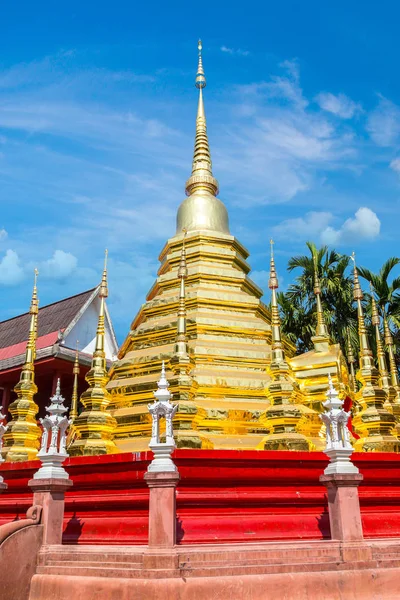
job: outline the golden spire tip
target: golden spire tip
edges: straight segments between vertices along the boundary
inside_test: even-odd
[[[99,296],[102,297],[106,298],[108,295],[107,274],[108,251],[106,248],[105,250],[104,265],[100,287]]]
[[[273,248],[274,242],[271,238],[270,243],[270,272],[269,285],[269,289],[277,289],[278,287],[278,282],[275,264],[274,259],[274,255]]]

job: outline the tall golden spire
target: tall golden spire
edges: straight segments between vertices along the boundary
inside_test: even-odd
[[[105,299],[108,295],[107,276],[107,259],[108,253],[106,249],[104,267],[99,292],[100,305],[94,352],[91,367],[86,376],[89,387],[81,396],[82,412],[75,418],[74,425],[78,438],[74,441],[69,450],[71,455],[80,455],[107,454],[117,452],[117,448],[113,440],[113,436],[116,425],[116,421],[108,411],[111,398],[106,386],[109,380],[107,368],[105,349]]]
[[[354,281],[353,297],[357,304],[360,351],[360,367],[357,378],[361,381],[362,386],[358,393],[357,398],[361,405],[361,410],[354,416],[353,423],[360,437],[355,444],[356,451],[397,451],[400,447],[398,439],[393,434],[396,419],[393,414],[386,408],[385,403],[387,397],[386,393],[379,384],[380,375],[374,364],[373,355],[371,351],[366,328],[362,303],[363,295],[359,281],[354,252],[351,257],[354,263],[353,277]]]
[[[172,371],[173,375],[169,380],[171,389],[175,399],[178,403],[179,422],[177,424],[175,433],[178,447],[188,444],[192,447],[202,448],[202,436],[194,422],[197,412],[197,407],[193,399],[197,386],[191,375],[194,362],[189,353],[187,330],[186,295],[186,280],[188,276],[188,271],[186,263],[186,231],[184,228],[180,258],[177,276],[179,283],[179,298],[177,318],[176,337],[173,354],[170,360],[169,366]]]
[[[313,344],[317,352],[325,352],[329,350],[330,338],[323,311],[321,299],[321,291],[318,273],[317,259],[314,253],[313,255],[314,271],[314,292],[316,300],[317,318],[316,335],[312,337]]]
[[[175,348],[175,353],[184,356],[188,354],[188,350],[186,326],[186,309],[185,286],[185,282],[188,274],[188,270],[186,264],[186,257],[185,240],[187,233],[185,229],[182,242],[182,246],[180,263],[178,271],[178,277],[180,280],[179,305],[177,323],[177,334]]]
[[[384,330],[385,338],[384,336],[385,343],[388,347],[391,382],[396,391],[396,398],[395,402],[400,404],[400,386],[397,366],[396,364],[394,350],[394,343],[392,335],[390,329],[387,317],[385,315],[384,320]]]
[[[281,336],[281,324],[277,300],[276,290],[278,289],[278,282],[274,258],[273,245],[275,244],[271,238],[270,243],[270,267],[269,288],[271,291],[271,319],[272,341],[272,362],[276,363],[285,361],[284,351]]]
[[[73,423],[78,415],[78,378],[80,373],[79,358],[79,353],[78,346],[79,342],[77,340],[77,345],[76,349],[75,358],[73,369],[74,380],[73,385],[73,390],[71,400],[71,404],[70,417]]]
[[[371,351],[365,323],[364,314],[362,303],[363,297],[363,293],[359,282],[358,273],[355,260],[355,254],[354,251],[351,257],[354,263],[353,276],[354,280],[353,295],[354,300],[357,302],[358,325],[360,348],[360,369],[374,367],[373,356]]]
[[[207,85],[202,62],[202,45],[200,40],[198,44],[199,57],[195,84],[199,91],[194,150],[191,175],[187,181],[185,189],[187,197],[180,205],[177,216],[177,236],[184,228],[188,231],[211,231],[225,234],[229,234],[229,220],[226,207],[217,197],[219,189],[218,182],[213,175],[211,157],[208,139],[203,97],[203,89]]]
[[[321,297],[321,291],[319,278],[318,273],[317,257],[313,254],[314,270],[314,293],[316,298],[317,312],[317,319],[316,336],[320,338],[325,338],[329,343],[329,334],[325,320],[322,306]]]
[[[285,356],[281,333],[281,323],[277,301],[278,280],[275,265],[273,248],[274,242],[270,239],[270,267],[269,288],[271,292],[271,333],[272,337],[271,352],[271,361],[267,371],[270,378],[266,390],[270,405],[260,419],[264,426],[271,433],[264,439],[261,447],[267,450],[276,450],[280,449],[306,451],[310,448],[308,442],[303,434],[297,431],[297,427],[303,416],[304,410],[298,403],[299,395],[299,389],[291,374],[290,368]]]
[[[204,189],[211,193],[212,195],[217,196],[218,192],[218,181],[213,177],[211,157],[208,139],[203,97],[203,90],[206,86],[206,80],[203,68],[202,59],[202,43],[199,39],[198,46],[199,55],[198,62],[198,67],[196,77],[195,84],[199,91],[198,107],[196,121],[196,131],[192,171],[190,178],[186,182],[186,193],[189,197],[195,190]]]
[[[371,323],[375,328],[375,332],[377,353],[378,365],[380,376],[380,385],[385,390],[388,395],[388,400],[391,401],[395,398],[395,390],[391,384],[391,383],[387,367],[386,359],[380,332],[380,318],[372,284],[370,284],[371,296]]]
[[[15,386],[14,390],[18,398],[10,404],[9,409],[12,419],[4,436],[4,442],[3,453],[8,461],[22,461],[34,459],[40,446],[41,431],[37,424],[36,415],[38,411],[38,407],[33,398],[37,392],[37,387],[34,380],[34,363],[36,356],[36,346],[38,311],[37,282],[38,270],[34,269],[34,283],[29,313],[30,317],[30,323],[24,363],[21,372],[19,383]]]
[[[347,328],[347,361],[350,367],[350,386],[353,392],[357,393],[358,389],[356,381],[354,365],[356,361],[353,351],[351,343],[350,334],[349,328]]]

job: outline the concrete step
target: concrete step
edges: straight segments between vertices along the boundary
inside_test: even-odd
[[[141,568],[134,568],[126,567],[111,568],[100,566],[92,566],[82,565],[73,567],[56,565],[37,566],[36,573],[40,575],[52,575],[82,577],[106,577],[122,579],[137,578],[143,579],[156,578],[171,578],[180,576],[180,570],[156,570],[148,571]]]
[[[122,563],[118,561],[113,562],[109,561],[105,562],[97,561],[89,562],[91,561],[84,561],[84,563],[79,561],[53,560],[46,560],[45,564],[40,566],[55,566],[71,568],[79,567],[86,568],[100,568],[98,567],[112,569],[112,568],[125,569],[138,569],[142,568],[142,562],[124,562]]]
[[[43,565],[49,561],[66,562],[64,561],[83,563],[90,562],[101,564],[112,562],[120,564],[131,563],[136,563],[141,564],[143,560],[143,554],[126,552],[127,551],[118,553],[114,552],[109,553],[97,552],[93,551],[89,552],[73,550],[64,551],[64,549],[51,550],[45,549],[39,553],[38,564]]]
[[[300,556],[296,557],[289,556],[275,557],[269,557],[261,556],[238,559],[214,560],[212,557],[207,560],[198,560],[191,557],[184,561],[180,556],[179,564],[179,568],[187,568],[190,566],[191,568],[200,569],[208,566],[217,567],[223,567],[229,564],[230,566],[237,567],[249,565],[274,565],[297,564],[304,564],[305,558]],[[319,556],[313,561],[311,557],[306,557],[307,563],[309,561],[321,564],[326,562],[341,562],[341,558],[339,554],[332,555]]]

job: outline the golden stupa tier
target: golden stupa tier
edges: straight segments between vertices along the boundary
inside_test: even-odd
[[[182,391],[171,369],[167,374],[175,400],[180,402],[176,418],[177,440],[180,447],[227,448],[257,448],[267,433],[259,418],[268,404],[265,389],[268,378],[265,368],[270,361],[271,345],[270,313],[260,299],[262,292],[248,276],[247,251],[233,236],[219,232],[196,231],[187,233],[186,246],[188,274],[186,284],[187,336],[192,365],[190,373],[191,385]],[[152,401],[156,382],[163,360],[168,361],[173,357],[176,337],[179,294],[179,282],[177,274],[184,235],[180,234],[169,240],[160,257],[161,263],[157,280],[132,325],[132,329],[120,352],[120,358],[112,367],[108,388],[111,393],[113,414],[118,423],[115,438],[116,445],[123,451],[146,449],[150,436],[151,424],[147,404]],[[286,351],[289,356],[293,354],[294,348],[286,342]]]

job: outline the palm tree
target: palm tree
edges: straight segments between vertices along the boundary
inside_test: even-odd
[[[390,274],[394,267],[400,264],[400,258],[395,257],[391,257],[384,263],[377,275],[368,269],[362,267],[358,268],[359,274],[365,279],[371,283],[376,294],[376,299],[382,316],[387,319],[394,326],[397,331],[400,327],[400,277],[394,278],[390,284],[388,281]]]
[[[293,332],[297,335],[297,348],[300,353],[313,347],[311,337],[315,334],[316,316],[316,305],[314,291],[314,257],[320,281],[322,293],[321,297],[326,321],[333,341],[340,343],[344,354],[346,350],[346,328],[350,330],[352,345],[357,349],[357,314],[353,304],[353,285],[352,278],[347,272],[350,260],[348,256],[340,254],[334,250],[329,250],[326,245],[318,249],[313,242],[306,242],[311,255],[296,256],[289,260],[288,271],[300,269],[300,273],[285,295],[280,300],[280,306],[283,314],[282,321],[283,329],[286,334]]]
[[[396,257],[390,257],[382,266],[378,273],[372,273],[369,269],[360,267],[358,270],[360,275],[372,284],[375,293],[376,299],[381,315],[388,323],[392,333],[395,344],[395,351],[397,355],[397,363],[399,363],[400,335],[400,277],[395,278],[389,283],[389,279],[392,271],[396,266],[400,264],[400,258]]]

